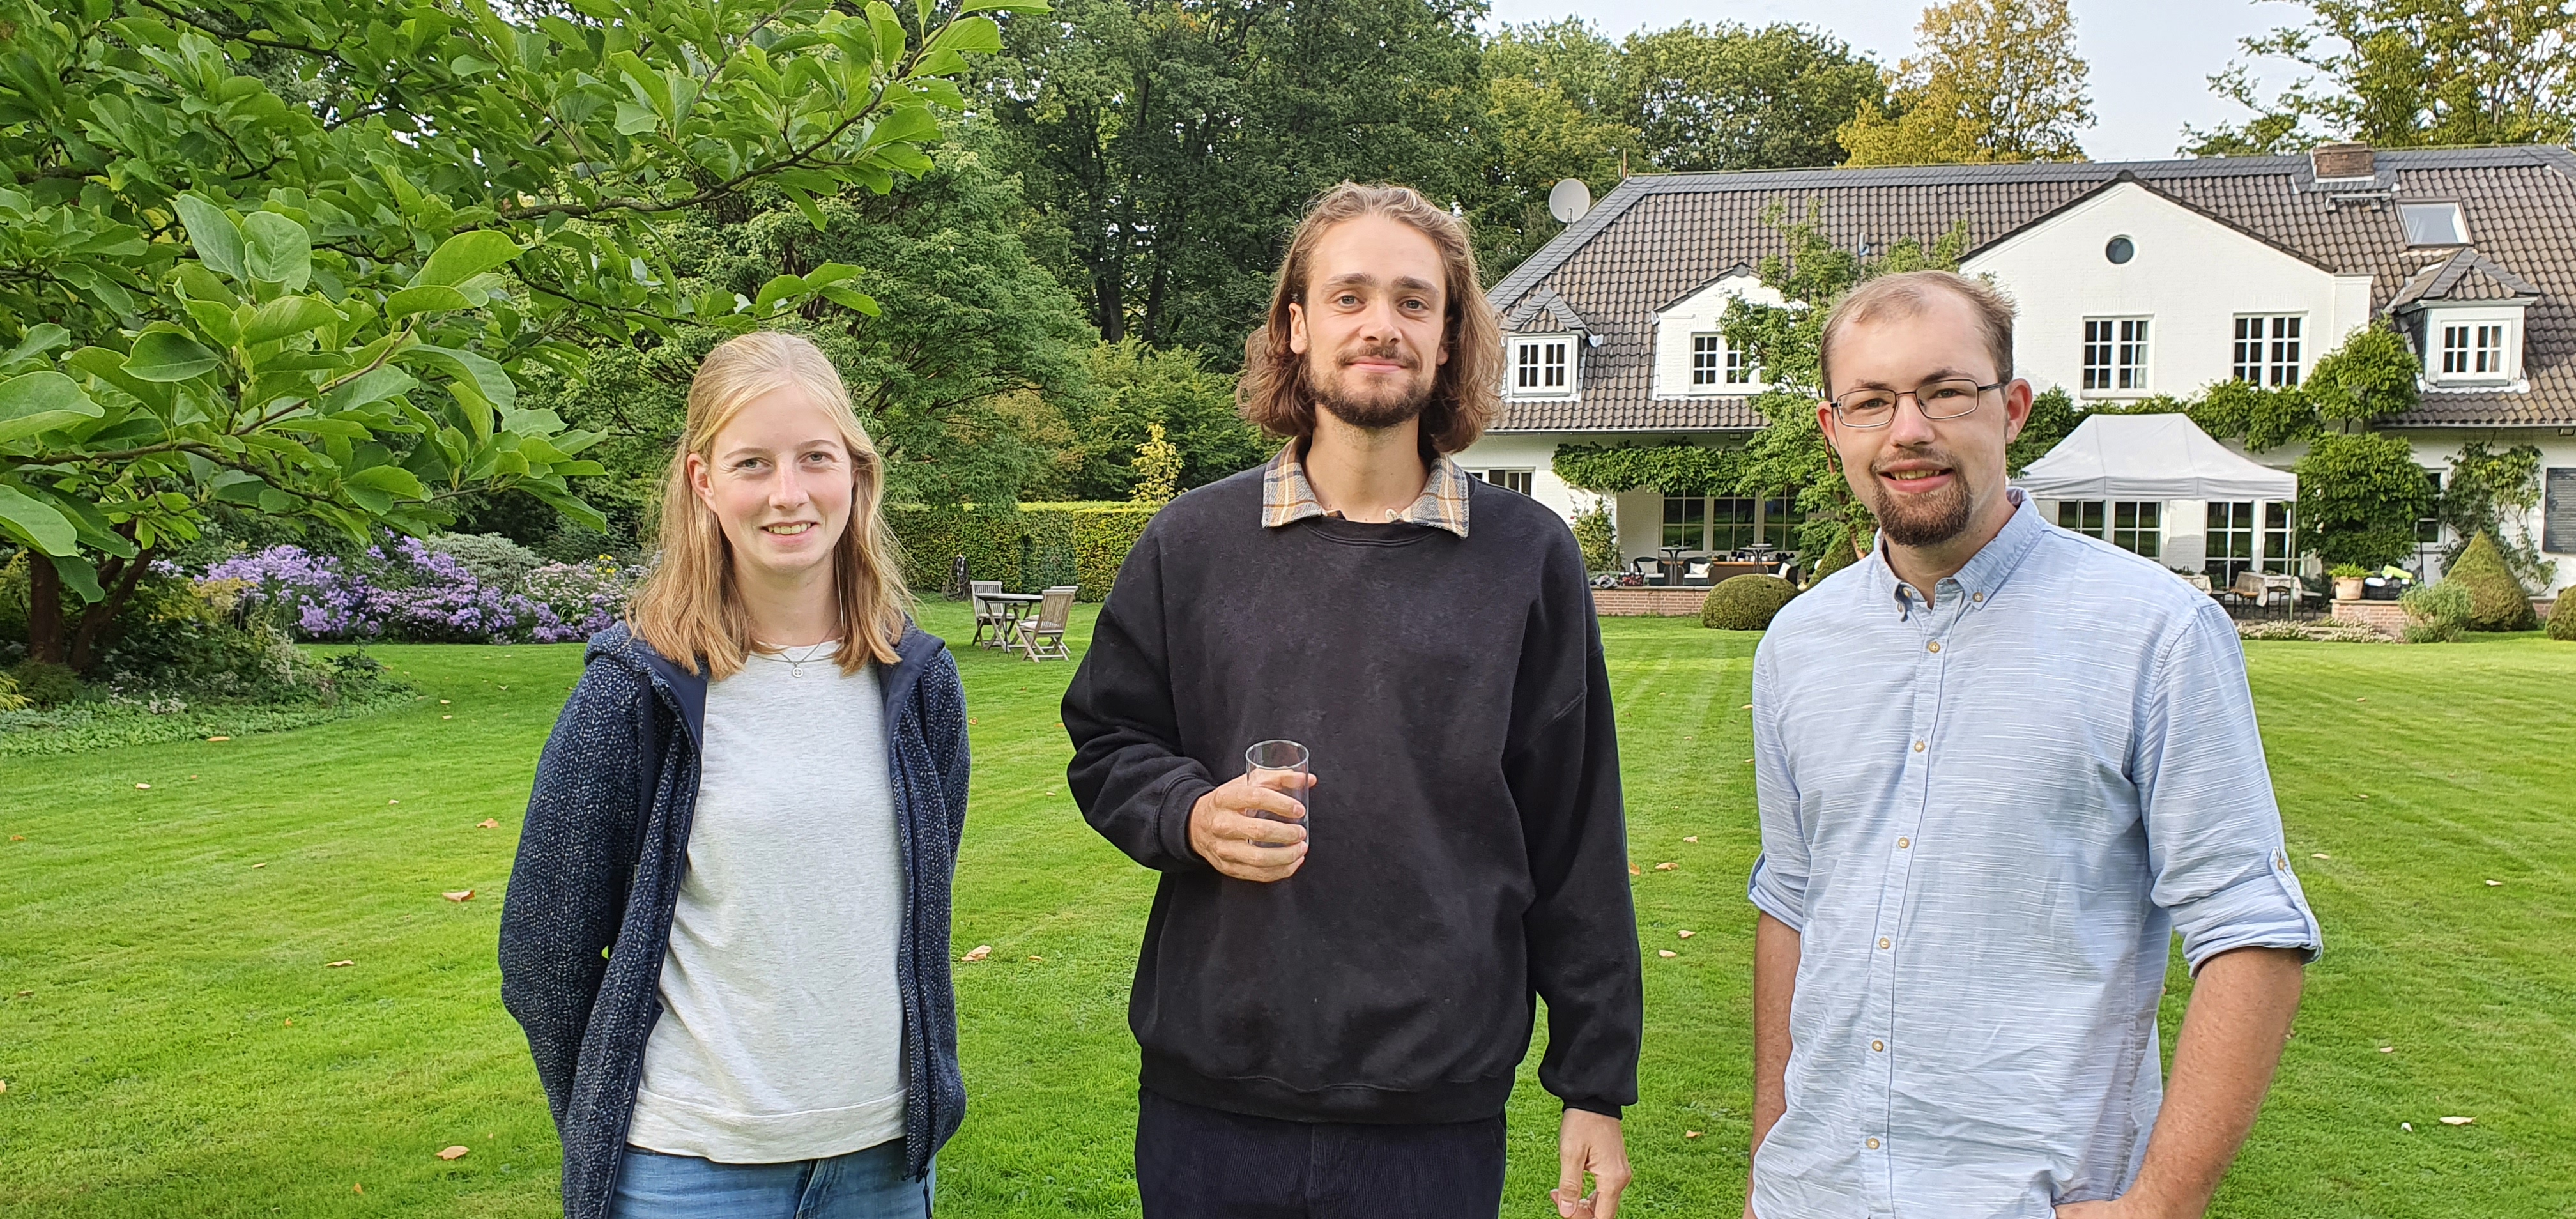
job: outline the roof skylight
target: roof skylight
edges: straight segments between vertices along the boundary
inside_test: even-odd
[[[2467,244],[2468,240],[2460,204],[2456,202],[2401,203],[2399,210],[2407,244],[2411,246],[2438,246]]]

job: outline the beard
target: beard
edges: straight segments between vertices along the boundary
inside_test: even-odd
[[[1973,513],[1975,495],[1959,462],[1933,448],[1895,450],[1873,463],[1871,484],[1875,491],[1870,505],[1886,537],[1895,544],[1911,547],[1930,547],[1945,543],[1968,531]],[[1900,460],[1931,461],[1947,467],[1952,477],[1948,488],[1930,494],[1899,497],[1883,489],[1877,476],[1881,468]]]
[[[1420,360],[1407,350],[1391,346],[1364,346],[1322,370],[1310,359],[1307,375],[1317,404],[1348,426],[1370,432],[1399,426],[1419,416],[1428,405],[1434,387],[1434,378],[1421,375]],[[1352,385],[1349,363],[1363,359],[1395,359],[1412,375],[1402,382]]]

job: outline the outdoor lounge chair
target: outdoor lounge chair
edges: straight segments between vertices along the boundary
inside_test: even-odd
[[[1035,617],[1022,619],[1016,626],[1014,642],[1030,660],[1071,659],[1064,637],[1078,586],[1059,586],[1045,589],[1041,605]]]
[[[968,582],[974,614],[975,634],[971,643],[989,646],[1001,646],[1009,642],[1002,639],[1006,618],[1001,605],[985,599],[988,594],[1000,594],[1003,590],[1003,582],[998,580],[973,580]],[[993,639],[988,643],[984,633],[988,627],[993,631]]]

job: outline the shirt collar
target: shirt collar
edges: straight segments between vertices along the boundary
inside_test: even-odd
[[[1999,533],[1977,552],[1960,571],[1942,581],[1973,606],[1982,605],[2000,589],[2048,529],[2034,504],[2020,488],[2007,488],[2007,497],[2015,509]],[[1890,601],[1900,619],[1910,611],[1913,593],[1884,557],[1887,543],[1882,532],[1873,544],[1870,561],[1872,575],[1881,595]],[[1945,595],[1936,587],[1935,596]]]
[[[1409,507],[1390,516],[1386,523],[1406,523],[1443,530],[1467,538],[1471,477],[1449,456],[1439,455],[1434,458],[1422,492]],[[1312,516],[1345,519],[1340,512],[1325,510],[1303,472],[1299,442],[1290,442],[1268,466],[1263,476],[1262,521],[1265,528],[1277,528]]]

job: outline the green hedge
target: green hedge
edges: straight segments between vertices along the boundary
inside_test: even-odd
[[[907,578],[917,596],[936,596],[946,584],[954,557],[964,555],[972,579],[1002,581],[1007,592],[1036,592],[1053,585],[1076,583],[1081,601],[1104,601],[1126,556],[1158,508],[1122,502],[1022,503],[1011,506],[895,507],[888,512],[890,524],[902,546]]]

